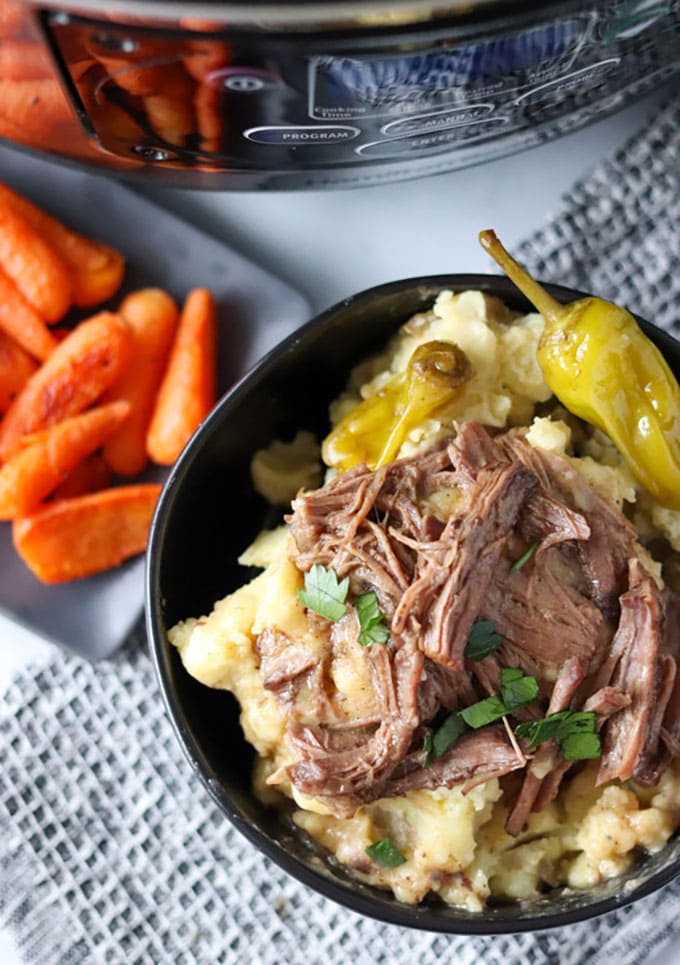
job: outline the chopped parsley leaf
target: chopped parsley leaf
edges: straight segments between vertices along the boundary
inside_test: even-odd
[[[561,743],[561,749],[562,755],[565,760],[584,760],[598,758],[602,756],[602,749],[599,735],[595,733],[573,733],[564,738]]]
[[[536,551],[540,544],[540,541],[535,541],[525,551],[512,565],[509,572],[512,574],[519,572],[532,557]]]
[[[532,702],[537,698],[539,691],[538,684],[535,678],[524,675],[523,671],[518,668],[502,668],[500,683],[501,694],[488,697],[459,711],[460,716],[469,727],[477,729],[501,718],[511,713],[518,708]]]
[[[495,651],[502,644],[502,639],[497,633],[494,621],[477,619],[473,624],[468,637],[468,641],[464,651],[464,656],[473,661],[480,661]]]
[[[314,564],[304,577],[305,589],[297,591],[298,598],[303,605],[329,620],[334,622],[340,620],[346,611],[347,607],[345,602],[349,588],[349,578],[345,577],[340,583],[336,574],[331,568],[326,568],[320,564]]]
[[[372,590],[357,597],[355,603],[360,625],[360,632],[358,636],[358,641],[363,647],[373,643],[385,644],[389,638],[389,629],[384,620],[384,616],[379,607],[377,596]]]
[[[467,707],[463,709],[459,712],[465,723],[473,729],[477,729],[506,715],[507,710],[500,696],[491,696]]]
[[[519,724],[515,729],[515,735],[528,740],[528,750],[534,750],[539,744],[552,739],[556,739],[563,721],[568,717],[570,711],[563,711],[549,715],[544,719],[528,721]]]
[[[536,678],[529,676],[525,676],[522,670],[518,668],[502,668],[500,682],[501,696],[507,713],[534,701],[539,696],[539,687]]]
[[[559,745],[564,760],[582,760],[600,757],[602,752],[600,739],[596,731],[596,712],[588,711],[572,712],[567,710],[552,714],[540,720],[523,722],[515,730],[516,735],[529,741],[528,749],[533,751],[539,744],[549,740],[555,740]]]
[[[382,838],[365,849],[365,852],[374,863],[382,867],[389,868],[393,868],[405,863],[406,859],[392,842],[387,838]]]
[[[454,712],[449,715],[433,736],[432,747],[433,756],[436,758],[441,757],[460,737],[466,729],[466,725],[460,713]]]

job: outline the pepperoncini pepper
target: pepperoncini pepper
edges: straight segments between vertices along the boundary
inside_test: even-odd
[[[621,452],[634,475],[663,506],[680,510],[680,386],[659,350],[642,332],[632,315],[624,309],[598,298],[589,297],[564,305],[557,302],[510,256],[492,231],[482,231],[480,243],[544,317],[545,326],[537,351],[538,360],[548,386],[568,410],[606,432]]]
[[[322,455],[326,464],[344,471],[362,462],[375,469],[395,458],[408,433],[423,420],[434,415],[454,399],[462,385],[472,376],[472,369],[466,354],[455,344],[442,341],[432,341],[422,344],[414,350],[404,371],[395,375],[373,396],[362,401],[339,422],[323,442]]]

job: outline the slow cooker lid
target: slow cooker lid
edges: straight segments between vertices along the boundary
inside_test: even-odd
[[[365,29],[415,24],[463,15],[469,17],[479,11],[487,12],[492,7],[507,9],[526,5],[524,0],[299,0],[295,3],[254,0],[233,3],[228,0],[41,0],[40,8],[93,17],[104,15],[108,18],[142,18],[156,24],[181,24],[199,29],[218,29],[223,25],[293,30],[315,29],[327,27],[353,26]],[[541,8],[564,5],[563,0],[548,0]]]

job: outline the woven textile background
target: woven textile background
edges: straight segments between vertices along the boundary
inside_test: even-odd
[[[197,786],[166,719],[140,627],[113,660],[93,665],[55,651],[50,661],[16,679],[0,705],[0,922],[11,927],[25,961],[42,965],[86,963],[170,963],[180,965],[227,963],[330,963],[399,963],[475,965],[580,965],[585,962],[638,965],[665,944],[676,927],[680,882],[634,905],[592,922],[542,934],[473,939],[418,933],[364,919],[307,890],[265,859],[230,826],[205,792]],[[669,105],[645,132],[577,186],[546,228],[524,244],[519,254],[540,277],[606,295],[680,334],[680,105]]]

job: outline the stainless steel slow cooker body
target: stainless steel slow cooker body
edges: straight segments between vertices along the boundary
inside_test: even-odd
[[[558,2],[383,2],[377,0],[318,3],[169,3],[156,0],[66,0],[62,3],[4,0],[0,21],[0,84],[14,96],[0,99],[0,135],[24,145],[103,168],[186,187],[296,189],[363,185],[430,174],[475,164],[547,141],[603,117],[673,76],[680,68],[680,0],[562,0]],[[22,57],[1,56],[22,43],[27,76],[14,66]]]

